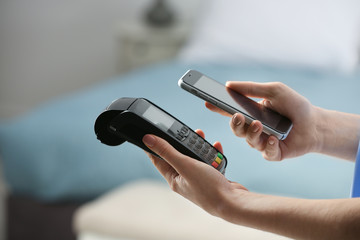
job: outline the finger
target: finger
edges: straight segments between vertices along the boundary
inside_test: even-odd
[[[260,121],[256,120],[254,120],[250,125],[246,133],[246,140],[248,144],[252,147],[257,149],[261,151],[264,149],[264,145],[261,138],[262,131],[263,127]]]
[[[225,83],[227,88],[228,87],[244,95],[249,97],[262,98],[271,98],[275,93],[276,89],[274,85],[277,83],[267,83],[247,82],[229,81]]]
[[[200,162],[193,159],[183,154],[178,151],[167,142],[159,137],[152,135],[148,134],[143,137],[143,141],[146,146],[151,150],[162,158],[170,165],[174,168],[175,171],[184,176],[188,176],[193,171],[195,166]]]
[[[216,141],[213,145],[216,149],[222,153],[223,153],[223,149],[221,143],[217,141],[217,143]],[[200,129],[196,129],[195,132],[201,136],[201,137],[205,139],[205,135],[203,131]]]
[[[234,134],[235,135],[239,137],[244,137],[246,133],[245,121],[245,117],[241,114],[239,113],[235,113],[237,114],[234,114],[230,121],[230,126]]]
[[[224,116],[231,117],[231,114],[219,108],[208,102],[205,102],[205,104],[206,108],[207,108],[212,111],[220,114]]]
[[[272,105],[271,101],[270,101],[266,99],[264,99],[262,103],[265,107],[272,109],[274,109],[274,107]]]
[[[223,148],[220,142],[216,141],[213,145],[217,150],[223,154]]]
[[[195,132],[203,138],[205,138],[205,133],[200,129],[196,129]]]
[[[266,160],[273,161],[280,161],[281,159],[281,153],[279,145],[279,141],[276,137],[272,136],[270,136],[267,141],[263,154],[263,156]]]

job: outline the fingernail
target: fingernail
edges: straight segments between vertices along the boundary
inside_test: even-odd
[[[145,135],[143,138],[143,142],[149,147],[153,147],[155,145],[156,139],[151,135]]]
[[[239,126],[241,123],[241,121],[238,115],[236,114],[232,117],[232,121],[235,126]]]
[[[271,145],[274,145],[275,141],[273,139],[269,139],[268,143]]]

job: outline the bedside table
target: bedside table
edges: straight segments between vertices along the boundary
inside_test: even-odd
[[[130,70],[153,63],[171,58],[175,56],[188,38],[190,29],[189,25],[183,24],[175,24],[168,27],[153,27],[144,22],[137,21],[139,22],[126,22],[119,24],[116,35],[117,43],[117,69],[118,73],[123,73]]]

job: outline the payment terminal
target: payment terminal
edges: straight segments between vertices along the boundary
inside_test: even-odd
[[[147,134],[152,134],[162,138],[172,145],[176,149],[180,152],[188,156],[203,162],[213,167],[224,174],[227,164],[227,158],[203,138],[183,123],[165,111],[148,100],[143,98],[120,98],[111,103],[104,112],[99,115],[95,123],[95,132],[99,140],[106,145],[115,146],[119,145],[127,141],[139,147],[152,154],[157,155],[148,148],[142,141],[143,136]]]

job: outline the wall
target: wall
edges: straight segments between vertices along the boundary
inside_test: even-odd
[[[127,19],[139,18],[152,1],[148,0],[106,0],[102,1],[94,0],[65,0],[61,1],[51,0],[0,0],[0,118],[15,116],[54,96],[57,96],[92,83],[103,80],[115,75],[115,43],[114,39],[116,24]],[[181,19],[189,19],[193,14],[197,1],[179,1],[171,0],[170,5],[179,12],[178,14]]]
[[[0,0],[0,120],[17,116],[33,108],[47,100],[109,78],[116,74],[116,42],[114,38],[117,24],[124,20],[140,18],[144,11],[152,2],[151,0],[78,0]],[[197,8],[199,1],[185,0],[181,1],[171,0],[170,4],[178,13],[178,18],[183,21],[191,20]],[[2,175],[0,170],[0,240],[4,239],[3,201],[5,193],[2,181]]]

